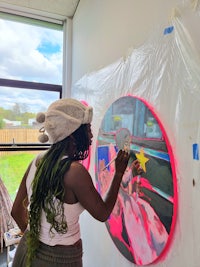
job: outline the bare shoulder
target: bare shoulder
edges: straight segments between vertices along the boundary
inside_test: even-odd
[[[73,175],[73,174],[77,175],[75,174],[80,174],[80,173],[84,175],[89,175],[89,174],[86,168],[78,161],[73,161],[75,162],[72,162],[69,172]]]
[[[87,171],[83,165],[84,164],[82,164],[78,161],[73,161],[71,165],[72,168],[75,169],[79,169],[86,170]]]
[[[81,184],[84,180],[85,183],[87,180],[91,180],[91,177],[89,173],[86,169],[80,162],[76,161],[74,162],[72,162],[72,163],[69,170],[66,173],[64,179],[66,185],[70,186],[77,185],[77,183]]]

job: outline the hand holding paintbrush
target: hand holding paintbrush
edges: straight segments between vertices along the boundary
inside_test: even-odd
[[[119,150],[126,151],[124,152],[130,153],[130,149],[131,135],[130,131],[126,128],[123,128],[119,129],[116,133],[115,137],[116,145],[118,149]],[[106,168],[116,160],[117,156],[115,157],[106,165],[105,166],[101,171],[105,170]]]

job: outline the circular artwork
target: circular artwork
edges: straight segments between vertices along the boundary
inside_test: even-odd
[[[129,163],[122,180],[117,200],[114,208],[106,224],[109,233],[114,243],[121,253],[130,261],[138,265],[147,265],[157,261],[167,250],[174,228],[176,216],[177,204],[177,193],[176,180],[174,168],[174,161],[170,145],[163,127],[157,116],[154,113],[152,109],[144,100],[131,96],[124,96],[113,103],[106,112],[100,127],[97,140],[96,157],[96,187],[103,198],[108,189],[112,180],[115,170],[115,164],[114,160],[119,149],[127,149],[130,153],[130,158]],[[141,175],[134,174],[131,167],[131,163],[137,158],[143,171]]]

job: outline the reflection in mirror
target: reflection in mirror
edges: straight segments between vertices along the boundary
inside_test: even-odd
[[[147,103],[141,99],[130,96],[126,96],[119,99],[112,104],[107,111],[100,126],[97,143],[96,154],[96,180],[99,193],[103,196],[108,189],[115,171],[115,165],[114,160],[119,149],[118,143],[123,142],[124,138],[123,134],[117,135],[122,131],[130,133],[129,137],[130,161],[123,177],[116,203],[111,215],[106,224],[109,233],[114,243],[121,253],[130,261],[141,266],[149,264],[154,262],[161,258],[167,248],[172,235],[175,223],[177,205],[176,180],[174,170],[174,162],[172,152],[164,129],[157,117]],[[143,172],[138,176],[132,169],[132,162],[136,159],[138,159]],[[121,140],[117,140],[118,136]]]

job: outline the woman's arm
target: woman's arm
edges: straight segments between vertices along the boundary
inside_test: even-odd
[[[32,164],[30,164],[25,173],[22,180],[20,185],[15,199],[13,205],[11,212],[11,215],[16,222],[21,231],[23,232],[26,230],[28,222],[28,212],[27,208],[28,204],[28,199],[26,187],[26,179],[28,175],[31,165]]]
[[[77,162],[73,162],[71,166],[69,171],[65,174],[65,186],[71,189],[78,200],[87,211],[96,219],[103,222],[107,220],[109,216],[112,211],[116,201],[120,185],[123,175],[128,163],[129,157],[128,153],[124,151],[119,151],[119,152],[115,161],[115,173],[108,191],[106,195],[104,201],[99,194],[94,186],[91,176],[88,172],[81,164]]]

